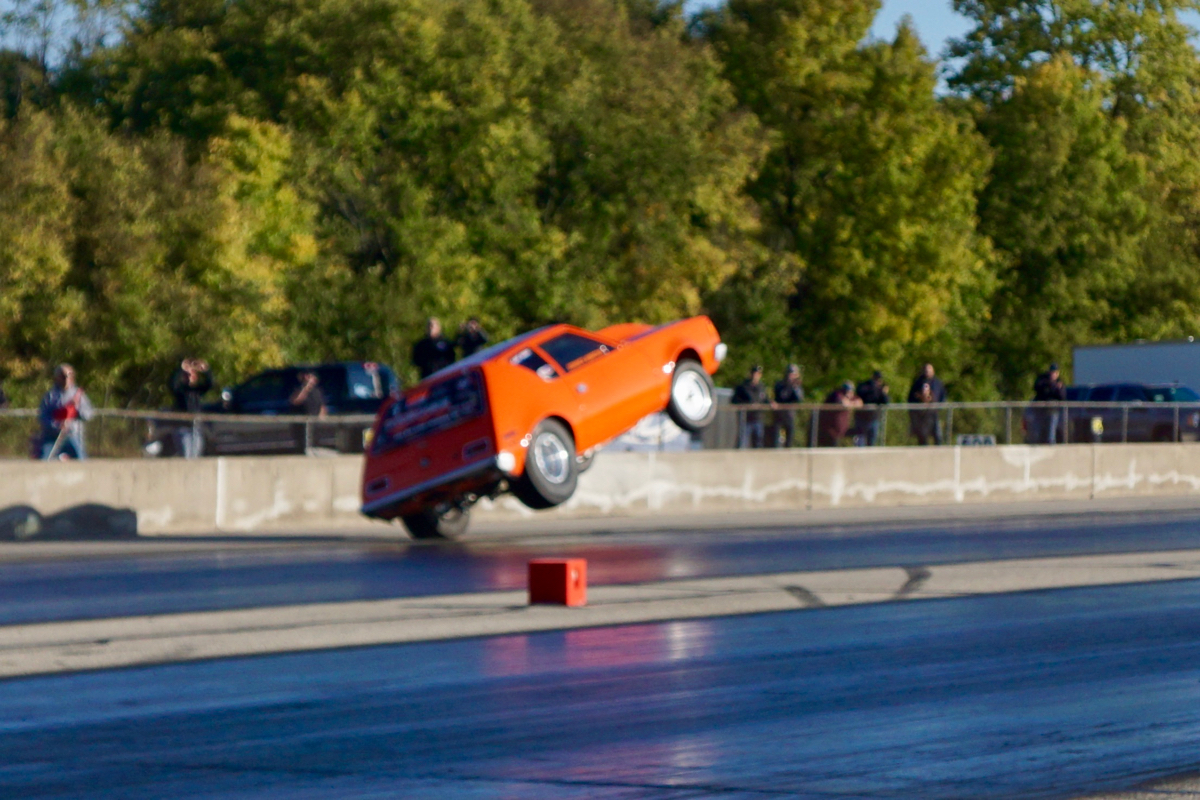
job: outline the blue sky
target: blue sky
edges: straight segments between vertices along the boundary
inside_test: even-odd
[[[872,28],[872,34],[878,38],[889,39],[893,37],[898,23],[905,14],[911,16],[915,28],[930,54],[936,57],[942,54],[947,39],[960,36],[970,28],[967,19],[953,12],[949,0],[883,0],[883,4]]]

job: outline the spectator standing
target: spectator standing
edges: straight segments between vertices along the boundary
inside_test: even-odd
[[[442,329],[440,321],[436,318],[431,317],[427,322],[427,335],[415,343],[412,350],[412,362],[417,368],[422,380],[455,362],[455,352],[453,343],[442,335]]]
[[[41,444],[40,457],[45,460],[86,459],[84,441],[84,422],[92,418],[94,410],[85,393],[77,386],[74,369],[68,364],[60,364],[54,369],[53,385],[40,402],[38,417],[41,428]]]
[[[327,413],[324,396],[319,386],[319,379],[316,373],[311,371],[306,371],[298,375],[299,385],[289,399],[290,403],[297,408],[297,413],[312,417],[325,417]]]
[[[845,437],[850,428],[851,408],[860,408],[863,404],[861,399],[856,395],[854,384],[850,381],[846,381],[824,399],[824,405],[838,405],[844,407],[840,410],[821,410],[818,428],[818,447],[835,447],[841,439]]]
[[[1034,401],[1043,404],[1064,402],[1067,398],[1066,388],[1061,378],[1057,363],[1051,363],[1047,371],[1037,376],[1034,383]],[[1061,406],[1042,406],[1034,410],[1033,417],[1037,425],[1035,441],[1039,443],[1055,444],[1057,440],[1061,415]]]
[[[890,402],[890,388],[884,381],[881,371],[875,370],[869,379],[859,384],[855,392],[865,406],[874,408],[866,408],[855,413],[855,425],[860,444],[866,446],[875,446],[879,439],[881,408]]]
[[[212,388],[213,383],[209,366],[204,360],[195,358],[184,358],[170,378],[169,388],[174,398],[174,411],[197,414],[202,411],[202,397]],[[203,436],[197,428],[189,424],[182,424],[175,431],[178,452],[188,459],[200,457],[203,452]]]
[[[907,400],[911,404],[945,403],[947,397],[944,385],[936,376],[932,363],[926,363],[911,385]],[[927,445],[931,439],[937,445],[942,445],[942,429],[938,410],[911,409],[909,413],[910,417],[910,429],[920,445]]]
[[[489,338],[482,328],[478,319],[472,316],[462,327],[458,336],[457,345],[461,358],[467,358],[488,344]]]
[[[774,384],[774,399],[777,404],[783,405],[803,403],[805,397],[801,379],[799,365],[789,364],[783,378]],[[792,409],[775,409],[773,423],[768,433],[768,441],[771,447],[779,447],[779,431],[784,431],[784,447],[792,447],[794,443],[796,411]]]
[[[289,399],[290,404],[296,409],[296,413],[310,417],[324,418],[327,413],[324,396],[319,386],[319,379],[316,373],[311,371],[305,371],[298,375],[298,386]],[[309,423],[298,423],[293,426],[293,435],[296,445],[296,450],[300,453],[307,453],[311,442],[311,438],[308,432]]]
[[[751,368],[748,378],[735,389],[732,401],[734,405],[765,405],[770,402],[766,387],[762,382],[763,367],[755,365]],[[752,409],[741,412],[739,443],[740,448],[761,448],[764,444],[764,429],[761,411]]]

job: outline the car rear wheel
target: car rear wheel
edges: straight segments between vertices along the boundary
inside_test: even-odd
[[[539,424],[533,433],[526,456],[524,473],[513,485],[513,492],[521,502],[533,509],[543,509],[556,506],[568,500],[573,494],[576,487],[579,472],[573,439],[567,427],[556,420],[548,419]]]
[[[414,514],[402,515],[402,520],[413,539],[457,539],[465,534],[469,525],[469,509],[450,506],[442,509],[434,508],[424,509]]]
[[[711,378],[699,363],[688,360],[678,363],[672,376],[669,402],[667,408],[668,415],[679,427],[690,432],[699,432],[712,423],[715,418],[717,411],[714,386]]]

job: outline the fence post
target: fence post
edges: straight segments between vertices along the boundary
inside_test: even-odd
[[[1067,404],[1063,403],[1060,407],[1059,423],[1062,427],[1062,444],[1070,444],[1069,406]]]
[[[304,425],[304,432],[305,454],[307,455],[310,451],[312,447],[312,424],[310,420],[306,418]]]
[[[880,414],[879,435],[876,445],[881,447],[886,446],[886,439],[888,419],[888,407],[884,405]]]
[[[954,408],[950,407],[947,411],[947,425],[946,444],[953,444],[953,426]]]
[[[1129,407],[1126,403],[1122,408],[1122,443],[1127,443],[1128,415]]]
[[[1012,406],[1005,404],[1005,430],[1006,444],[1010,445],[1013,443],[1012,434]]]
[[[201,449],[201,424],[198,416],[194,416],[192,422],[192,430],[191,434],[192,438],[191,445],[186,457],[193,459],[199,457]]]
[[[1172,442],[1176,442],[1180,441],[1180,408],[1178,404],[1175,404],[1173,410],[1173,433]]]
[[[814,449],[817,445],[817,438],[818,416],[819,412],[814,408],[810,413],[810,428],[809,447]]]

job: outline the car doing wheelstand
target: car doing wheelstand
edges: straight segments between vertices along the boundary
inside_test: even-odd
[[[661,326],[623,324],[592,333],[563,324],[542,328],[488,348],[433,375],[381,408],[365,458],[362,513],[379,519],[400,519],[415,538],[454,538],[466,532],[470,507],[481,498],[510,493],[533,510],[561,505],[573,495],[579,475],[589,464],[596,448],[630,429],[645,415],[665,410],[680,427],[695,433],[713,422],[717,410],[712,378],[726,352],[710,319],[700,316]]]

